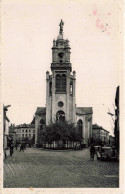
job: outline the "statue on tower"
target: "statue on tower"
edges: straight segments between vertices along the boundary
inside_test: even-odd
[[[59,33],[62,34],[63,34],[63,29],[64,23],[61,18],[61,21],[59,25],[60,26],[60,30]]]

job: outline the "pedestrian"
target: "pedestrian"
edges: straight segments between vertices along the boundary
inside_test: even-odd
[[[15,146],[17,152],[18,145],[16,141]]]
[[[4,147],[4,159],[6,159],[7,158],[6,149]]]
[[[95,148],[93,144],[92,144],[90,148],[90,160],[94,160]]]
[[[20,147],[20,152],[23,151],[23,146],[21,142]]]
[[[18,146],[17,142],[15,145],[16,151],[17,151]]]
[[[13,152],[14,147],[12,143],[10,145],[10,155],[12,158]]]
[[[20,148],[20,152],[23,151],[24,153],[24,147],[23,143],[21,143]]]
[[[25,150],[26,150],[27,145],[26,144],[25,142],[23,145]]]

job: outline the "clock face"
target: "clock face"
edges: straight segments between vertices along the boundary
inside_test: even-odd
[[[57,55],[61,58],[63,58],[64,54],[65,53],[61,52]]]

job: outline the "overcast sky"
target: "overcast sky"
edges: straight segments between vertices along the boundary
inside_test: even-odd
[[[3,101],[4,105],[12,104],[7,113],[11,123],[19,124],[31,122],[37,107],[43,107],[46,103],[46,71],[51,72],[50,67],[52,60],[52,52],[51,50],[54,38],[56,39],[59,33],[59,23],[62,18],[64,22],[64,38],[69,38],[71,49],[71,56],[72,70],[76,70],[76,102],[77,106],[93,107],[93,122],[103,126],[108,131],[112,132],[113,126],[113,121],[108,113],[108,107],[113,114],[114,110],[116,87],[120,84],[120,41],[119,37],[120,31],[120,4],[116,1],[111,0],[109,1],[89,1],[48,1],[32,0],[28,1],[20,0],[16,1],[12,0],[4,0],[3,7],[2,33],[3,49],[3,65],[2,69],[3,81]]]

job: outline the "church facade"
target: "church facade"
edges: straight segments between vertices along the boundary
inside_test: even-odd
[[[79,126],[82,130],[82,135],[83,143],[87,146],[92,136],[92,116],[93,114],[92,107],[76,107],[76,73],[74,70],[72,73],[72,65],[70,61],[71,50],[68,39],[65,40],[63,37],[63,27],[64,23],[61,19],[60,25],[59,36],[58,34],[57,40],[53,40],[52,54],[51,73],[50,75],[48,71],[46,73],[46,107],[38,107],[35,114],[35,144],[39,144],[39,142],[40,130],[45,126],[43,125],[48,125],[57,121],[66,121],[70,123],[72,123]]]

